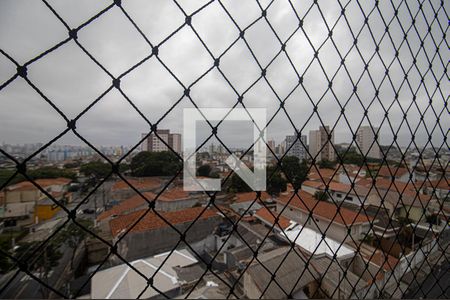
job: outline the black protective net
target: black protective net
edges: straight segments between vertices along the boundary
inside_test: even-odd
[[[89,285],[92,297],[95,286],[105,283],[92,280],[98,272],[106,270],[113,260],[145,281],[144,289],[121,296],[149,297],[149,290],[166,297],[196,297],[207,281],[214,281],[224,297],[300,297],[299,291],[312,298],[449,297],[449,217],[448,150],[448,45],[446,34],[448,27],[448,7],[444,1],[318,1],[249,1],[241,8],[254,18],[244,26],[234,6],[226,1],[208,1],[189,11],[181,1],[173,0],[173,6],[185,19],[156,43],[128,11],[128,1],[115,0],[76,27],[71,27],[50,1],[42,0],[44,5],[67,33],[67,37],[24,63],[16,61],[14,51],[0,50],[3,55],[18,71],[0,85],[0,94],[16,81],[24,82],[68,124],[65,128],[26,158],[20,160],[1,147],[0,154],[17,166],[12,175],[3,182],[1,190],[6,190],[17,176],[22,176],[68,216],[45,239],[21,252],[2,248],[1,253],[10,266],[1,278],[0,295],[6,297],[23,296],[21,288],[31,280],[35,289],[45,290],[39,297],[79,297]],[[204,192],[207,200],[192,220],[182,228],[173,223],[173,217],[157,208],[159,198],[179,180],[183,171],[180,166],[153,196],[142,191],[120,167],[142,147],[149,136],[154,135],[182,162],[182,157],[158,131],[182,103],[199,109],[198,91],[213,72],[232,94],[231,109],[255,106],[254,93],[269,93],[276,109],[270,111],[266,128],[279,121],[296,137],[282,154],[266,142],[274,164],[267,173],[268,180],[281,174],[288,181],[288,191],[278,195],[276,209],[264,201],[265,192],[253,192],[253,202],[238,213],[233,212],[223,200],[224,192]],[[107,175],[96,181],[75,206],[68,207],[47,190],[30,173],[29,162],[71,132],[110,166]],[[68,43],[77,46],[91,62],[109,77],[110,85],[73,118],[68,117],[55,99],[49,96],[28,76],[35,64]],[[111,92],[117,92],[147,125],[148,133],[117,160],[113,160],[78,130],[84,116]],[[116,76],[78,37],[112,11],[124,17],[132,30],[147,45],[146,56]],[[111,186],[111,181],[121,181],[149,205],[144,212],[134,216],[122,232],[113,239],[103,236],[98,228],[87,224],[77,213],[86,203]],[[176,233],[177,239],[159,265],[150,271],[140,267],[121,250],[121,245],[131,231],[145,223],[150,214]],[[160,115],[142,111],[121,83],[150,61],[175,81],[180,92]],[[42,276],[41,270],[46,268],[64,275],[65,266],[49,265],[47,258],[53,255],[60,236],[74,231],[82,237],[71,246],[95,240],[107,250],[98,264],[83,276]],[[188,31],[209,59],[209,67],[197,66],[193,55],[191,67],[197,74],[195,80],[187,82],[174,61],[164,57],[165,45],[175,39],[180,31]],[[160,276],[173,253],[180,248],[187,249],[201,265],[198,276],[175,292],[162,283]],[[189,232],[212,211],[220,213],[224,230],[220,246],[206,255],[190,242]],[[308,174],[315,174],[315,188],[321,191],[313,197],[307,194],[285,159],[296,142],[306,149],[305,160]],[[219,51],[211,46],[211,39],[222,39],[221,33],[206,38],[198,28],[211,7],[220,12],[210,18],[226,18],[230,42]],[[254,204],[259,204],[266,213],[265,233],[255,242],[248,239],[248,216]],[[223,263],[224,252],[233,239],[240,239],[241,251],[248,253],[248,258],[232,268]],[[322,141],[317,152],[310,151],[301,137],[312,122],[322,128]],[[219,131],[223,122],[213,123],[206,121],[211,131],[198,147],[198,151],[213,139],[230,155],[233,151]],[[369,133],[375,138],[366,149],[380,148],[381,157],[373,161],[356,140],[363,124],[368,124]],[[335,153],[335,166],[325,174],[321,156],[324,150]],[[227,55],[236,48],[247,53],[232,68],[227,62]],[[244,72],[251,67],[255,76],[246,86],[234,73]],[[337,130],[344,131],[350,142],[339,146],[332,142]],[[254,27],[261,29],[271,38],[255,43]],[[295,219],[296,213],[306,217],[295,230],[285,219]],[[120,297],[110,285],[102,297]],[[273,258],[266,248],[269,241],[277,246],[270,251],[281,251]],[[310,240],[309,228],[313,228],[322,240]],[[76,288],[65,283],[75,277],[82,278]],[[231,172],[222,179],[223,186],[234,179]],[[286,11],[283,20],[272,17],[279,10]],[[347,178],[345,190],[334,179]],[[338,231],[345,232],[340,238],[326,239]],[[339,112],[334,119],[327,114],[331,108]],[[359,222],[365,224],[357,239],[354,230],[359,230]],[[244,157],[253,150],[251,144],[240,156]],[[351,160],[355,153],[361,153],[356,162]],[[305,104],[301,109],[292,105],[298,102]],[[346,201],[350,196],[354,205],[349,207]],[[288,268],[295,261],[297,271]],[[384,134],[383,146],[378,140]],[[348,248],[354,254],[346,256]],[[28,282],[21,280],[26,273]],[[416,159],[411,163],[412,151]],[[137,288],[130,283],[129,290]]]

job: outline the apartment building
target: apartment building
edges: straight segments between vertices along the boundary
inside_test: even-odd
[[[151,133],[143,142],[141,146],[141,150],[144,151],[156,152],[169,151],[169,147],[175,151],[176,153],[181,154],[182,150],[182,141],[181,134],[177,133],[170,133],[170,129],[158,129],[156,133]],[[142,133],[142,139],[148,134]]]
[[[287,155],[292,156],[298,157],[300,161],[308,158],[307,155],[307,139],[306,135],[300,135],[302,136],[298,139],[296,135],[288,135],[290,136],[286,136],[286,151],[288,151]]]
[[[309,132],[309,151],[312,156],[316,157],[316,161],[326,160],[333,161],[335,160],[335,152],[332,144],[334,144],[334,132],[331,132],[329,126],[320,126],[318,130],[313,130]]]
[[[378,159],[381,157],[380,152],[379,141],[378,136],[375,136],[375,134],[378,130],[378,128],[373,128],[370,126],[362,126],[357,130],[356,137],[356,143],[360,149],[362,155],[371,158]]]

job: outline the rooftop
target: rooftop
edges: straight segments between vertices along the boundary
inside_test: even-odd
[[[114,183],[111,189],[113,191],[117,191],[129,189],[132,188],[128,185],[131,184],[135,189],[140,190],[150,190],[159,188],[163,182],[162,178],[156,177],[144,177],[140,178],[126,178],[129,184],[122,180],[120,180]]]
[[[354,251],[350,248],[339,242],[327,237],[323,237],[322,234],[315,231],[309,228],[300,225],[292,221],[291,222],[291,226],[284,231],[283,237],[287,237],[290,242],[294,242],[300,247],[308,252],[312,255],[317,256],[321,256],[325,255],[332,258],[335,254],[337,259],[350,257],[354,255]]]
[[[255,192],[247,192],[245,193],[237,193],[236,195],[235,202],[238,203],[251,201],[250,202],[255,201],[255,199],[259,199],[255,202],[257,202],[260,200],[265,201],[273,199],[271,198],[273,197],[266,192],[261,192],[261,194],[260,198],[257,197],[257,193]]]
[[[114,237],[125,231],[139,219],[139,222],[132,228],[130,232],[141,232],[150,230],[154,230],[159,228],[168,227],[168,223],[174,225],[194,221],[198,216],[199,220],[218,216],[215,210],[207,209],[203,212],[205,208],[201,207],[194,207],[178,211],[162,212],[158,213],[163,217],[160,217],[155,213],[146,209],[139,210],[125,215],[119,216],[109,221],[111,232]],[[166,220],[165,222],[162,218]]]
[[[326,183],[334,180],[334,181],[338,180],[339,176],[339,174],[336,170],[332,169],[322,168],[312,168],[308,175],[309,180],[312,180],[324,182],[325,181]]]
[[[128,299],[137,298],[141,292],[146,291],[140,296],[144,299],[159,295],[159,293],[147,284],[147,280],[140,274],[126,264],[123,264],[95,273],[92,279],[92,284],[91,299]],[[198,262],[186,249],[181,250],[176,250],[171,254],[168,252],[144,259],[135,260],[130,263],[133,267],[143,274],[148,278],[153,276],[153,285],[163,293],[167,293],[179,287],[181,284],[178,279],[174,267],[184,267],[192,265]],[[161,269],[155,274],[156,270],[162,265]]]
[[[290,226],[290,222],[289,219],[285,218],[284,216],[280,215],[276,212],[269,211],[267,208],[263,207],[256,211],[254,216],[263,222],[271,226],[276,223],[275,218],[279,218],[276,226],[275,227],[283,229],[283,230]]]
[[[311,212],[315,215],[319,216],[330,221],[349,226],[351,225],[370,222],[373,218],[368,216],[363,212],[354,211],[344,207],[340,207],[340,213],[337,212],[338,205],[330,202],[316,200],[313,196],[308,193],[303,191],[299,191],[298,194],[289,193],[280,195],[278,199],[279,202],[301,210],[307,213]]]
[[[251,264],[245,273],[251,277],[261,293],[260,297],[270,299],[279,299],[287,297],[291,290],[295,292],[301,290],[308,284],[319,278],[319,274],[312,268],[305,269],[305,262],[309,260],[297,249],[288,247],[283,247],[258,255],[258,260]],[[276,277],[272,279],[272,273],[276,273]]]
[[[66,178],[55,178],[53,179],[38,179],[34,180],[36,184],[44,188],[54,185],[67,185],[73,180]],[[32,183],[33,182],[28,181],[25,181],[9,186],[7,188],[8,191],[19,191],[34,190],[38,188]]]

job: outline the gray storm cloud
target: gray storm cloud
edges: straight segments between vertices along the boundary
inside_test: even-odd
[[[426,2],[420,12],[417,3],[395,3],[398,10],[398,20],[394,15],[395,9],[389,1],[380,1],[378,8],[370,1],[344,3],[346,16],[342,16],[339,1],[318,1],[318,6],[309,1],[292,1],[295,12],[289,2],[277,0],[267,8],[267,19],[261,18],[244,32],[250,50],[241,38],[220,58],[220,72],[216,67],[191,87],[191,97],[199,107],[232,107],[244,91],[244,106],[249,107],[266,107],[269,120],[278,110],[280,102],[285,100],[285,108],[296,128],[306,133],[324,123],[335,127],[336,142],[347,142],[360,123],[381,126],[381,144],[391,144],[393,132],[399,131],[399,143],[406,146],[410,141],[410,130],[415,131],[419,146],[425,144],[430,133],[435,146],[441,145],[449,127],[448,108],[443,108],[450,91],[448,77],[444,72],[450,57],[447,43],[441,34],[448,29],[447,18],[438,2]],[[155,58],[151,58],[122,78],[121,89],[150,122],[157,122],[173,105],[177,104],[159,124],[159,128],[168,128],[175,132],[182,132],[182,108],[194,106],[183,94],[184,89],[177,80],[187,87],[213,66],[214,60],[189,26],[184,26],[159,47],[159,58],[177,79]],[[111,86],[111,78],[84,53],[72,40],[28,66],[29,79],[69,118],[74,118]],[[68,37],[64,26],[41,1],[4,0],[0,4],[0,47],[21,65]],[[64,130],[67,123],[21,77],[0,91],[0,141],[11,143],[46,142]],[[118,7],[113,7],[78,32],[78,42],[114,76],[118,76],[149,55],[152,49]],[[139,139],[141,133],[149,130],[149,125],[116,89],[112,89],[78,121],[77,128],[84,137],[96,145],[134,145]],[[243,30],[262,15],[256,0],[213,2],[192,17],[192,25],[215,58],[221,55],[239,36],[239,31],[233,21]],[[185,16],[173,1],[123,1],[123,8],[136,23],[153,45],[158,45],[185,22]],[[109,5],[109,1],[54,1],[48,2],[73,29]],[[284,111],[280,110],[269,125],[267,135],[279,142],[294,130]],[[0,85],[16,73],[16,68],[8,59],[0,55]],[[203,1],[177,1],[189,15],[207,2]],[[83,144],[75,135],[69,133],[56,143]],[[232,131],[223,131],[230,144],[241,142]],[[282,52],[273,60],[282,47],[278,37],[286,46],[286,54]],[[266,78],[260,78],[261,70],[258,65],[266,69]],[[357,48],[353,47],[354,37],[359,34]],[[386,34],[384,24],[393,19]],[[434,43],[442,41],[436,54]],[[369,16],[367,27],[364,23],[364,13]],[[303,27],[298,29],[299,18],[303,19]],[[340,113],[344,104],[346,120]],[[382,121],[388,108],[390,117]],[[377,55],[374,39],[380,45]],[[363,116],[365,108],[369,108],[367,118]],[[269,1],[260,1],[264,9]],[[313,46],[319,53],[315,60]],[[404,33],[408,31],[408,41],[404,40]],[[385,68],[389,68],[389,77],[385,76]],[[379,99],[375,97],[375,89],[379,90]],[[229,18],[221,3],[234,19]],[[299,86],[298,74],[304,79]],[[411,18],[417,15],[414,27]],[[438,115],[440,119],[439,126],[435,126]],[[328,35],[331,28],[333,32],[331,40]],[[317,102],[317,114],[312,111]],[[393,44],[398,50],[398,60]],[[327,89],[332,80],[332,90]],[[406,111],[407,121],[402,120]],[[345,56],[345,65],[340,64]],[[358,89],[353,93],[354,84]]]

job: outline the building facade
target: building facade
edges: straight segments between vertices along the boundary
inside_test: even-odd
[[[332,144],[334,144],[334,132],[331,132],[329,126],[320,126],[318,130],[313,130],[309,132],[309,151],[312,156],[316,157],[316,161],[320,161],[324,160],[335,161],[335,152]]]
[[[356,134],[356,142],[362,153],[362,155],[371,158],[380,159],[380,149],[379,144],[378,137],[379,136],[375,137],[375,133],[379,128],[373,128],[370,126],[361,126],[358,130]]]
[[[175,133],[170,133],[170,129],[158,129],[157,134],[151,133],[143,142],[141,146],[141,151],[159,152],[166,151],[170,151],[169,147],[174,151],[180,155],[182,151],[182,141],[181,134]],[[147,134],[143,133],[144,134],[141,135],[143,139]]]
[[[301,135],[301,139],[297,139],[297,136],[293,135],[289,135],[291,136],[286,136],[286,151],[288,151],[288,155],[297,157],[301,162],[303,159],[307,159],[307,139],[306,135]]]

